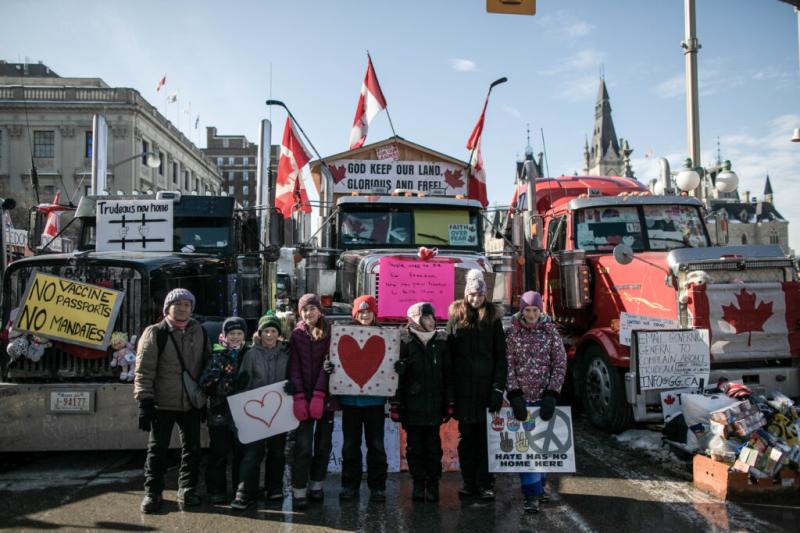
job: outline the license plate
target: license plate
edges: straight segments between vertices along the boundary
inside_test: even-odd
[[[49,411],[56,413],[73,413],[80,414],[93,412],[94,408],[93,394],[92,391],[50,391]]]

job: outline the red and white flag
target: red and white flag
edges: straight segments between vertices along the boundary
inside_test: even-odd
[[[276,182],[276,206],[283,214],[286,219],[291,218],[293,212],[298,209],[307,214],[311,214],[311,208],[303,182],[302,169],[310,160],[308,153],[295,129],[291,119],[287,117],[280,152]]]
[[[166,84],[166,75],[164,75],[159,81],[156,86],[156,91],[159,92],[162,87]]]
[[[60,232],[60,215],[69,208],[66,206],[59,205],[60,191],[55,194],[52,204],[41,204],[37,206],[37,211],[47,214],[45,226],[42,233],[43,243],[48,242]]]
[[[488,201],[486,189],[486,178],[480,146],[486,110],[488,103],[488,94],[481,114],[467,142],[466,148],[472,151],[469,163],[469,171],[467,187],[468,193],[468,198],[479,200],[484,207],[488,206]]]
[[[386,101],[382,92],[370,58],[368,56],[368,66],[358,102],[352,130],[350,137],[350,149],[352,150],[360,147],[365,143],[369,124],[376,115],[387,107]]]

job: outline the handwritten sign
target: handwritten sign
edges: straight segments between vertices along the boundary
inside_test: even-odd
[[[487,412],[487,439],[489,459],[489,471],[497,473],[546,472],[568,473],[576,471],[575,452],[570,407],[557,407],[553,416],[548,422],[538,417],[539,407],[528,407],[528,418],[521,423],[514,417],[512,409],[508,407],[502,408],[496,417]]]
[[[17,330],[24,331],[47,338],[105,351],[110,341],[112,327],[116,320],[124,294],[120,291],[37,272],[31,276],[13,326]]]
[[[364,160],[344,159],[328,162],[328,166],[334,181],[334,193],[369,192],[375,189],[382,189],[392,191],[396,189],[408,189],[420,191],[428,191],[432,189],[443,189],[449,195],[466,194],[466,171],[465,167],[449,163],[430,161]]]
[[[620,315],[620,325],[619,338],[620,344],[627,346],[631,346],[631,332],[635,330],[650,330],[675,329],[680,327],[679,323],[675,320],[665,319],[623,312]]]
[[[701,386],[701,382],[708,383],[710,368],[709,335],[706,329],[689,330],[633,331],[631,353],[636,360],[640,391],[649,390],[687,388],[697,388]]]
[[[399,380],[393,366],[399,357],[400,341],[400,331],[396,328],[388,328],[334,325],[332,329],[330,359],[335,371],[330,376],[330,393],[335,394],[378,396],[392,396],[396,391]]]
[[[449,244],[453,245],[468,246],[475,246],[477,243],[477,228],[475,224],[450,224],[448,227]]]
[[[106,251],[173,251],[173,200],[97,200],[96,225],[97,229],[96,248],[97,252]]]
[[[237,431],[237,435],[240,442],[246,444],[293,430],[299,426],[299,422],[293,413],[293,399],[283,391],[286,380],[280,382],[226,397]]]
[[[435,260],[423,261],[409,258],[383,257],[379,263],[380,273],[378,293],[378,315],[382,318],[405,318],[408,308],[415,303],[423,301],[433,303],[436,318],[444,320],[448,318],[448,307],[453,300],[454,288],[454,266],[452,262]]]

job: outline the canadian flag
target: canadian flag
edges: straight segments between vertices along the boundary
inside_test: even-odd
[[[481,152],[480,146],[485,117],[486,110],[488,103],[488,94],[481,114],[468,140],[466,148],[471,151],[470,166],[467,187],[469,198],[479,200],[484,207],[488,206],[488,201],[486,189],[486,179]]]
[[[164,75],[159,81],[156,86],[156,91],[159,92],[162,87],[166,84],[166,75]]]
[[[281,146],[276,183],[276,206],[283,214],[286,219],[290,218],[294,210],[298,209],[307,214],[311,214],[311,208],[303,182],[302,169],[310,160],[308,153],[295,129],[291,119],[287,117]]]
[[[60,191],[55,194],[52,204],[41,204],[37,206],[37,211],[47,214],[45,226],[42,233],[43,243],[44,244],[49,241],[59,233],[60,229],[60,215],[69,207],[59,205]]]
[[[382,92],[370,58],[368,55],[368,65],[364,81],[361,90],[350,138],[350,149],[352,150],[360,147],[365,143],[369,124],[376,115],[387,107],[386,101]]]

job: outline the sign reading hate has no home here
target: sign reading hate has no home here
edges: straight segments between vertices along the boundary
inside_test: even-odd
[[[710,371],[709,334],[707,329],[687,330],[633,331],[631,352],[635,358],[640,390],[650,390],[701,387],[701,383],[707,383]]]

